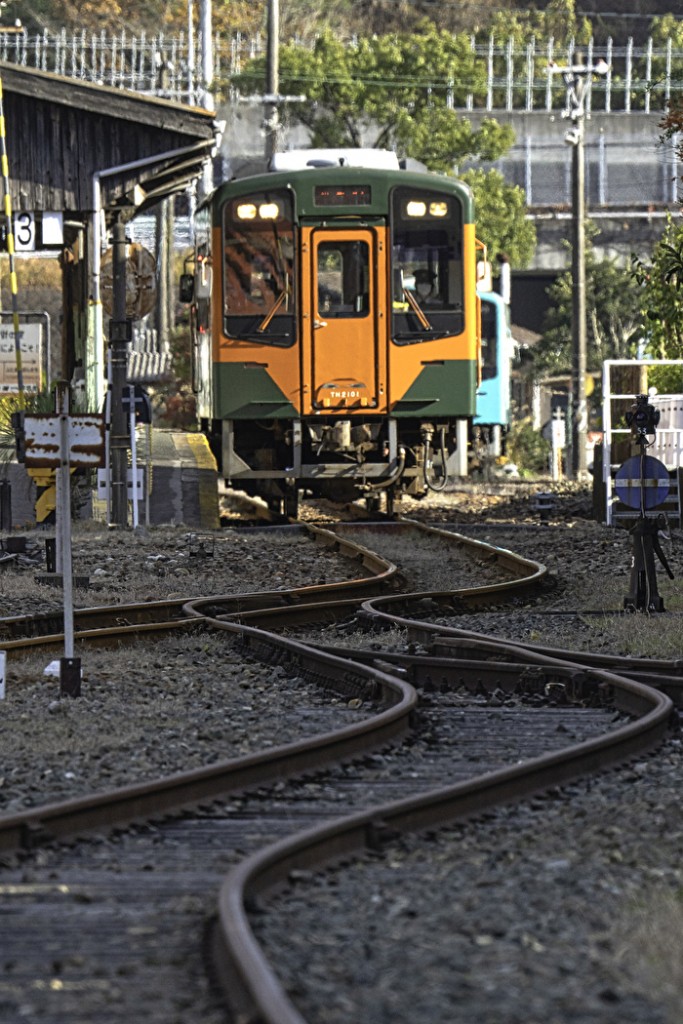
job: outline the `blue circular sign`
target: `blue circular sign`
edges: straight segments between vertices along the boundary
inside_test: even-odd
[[[667,498],[670,488],[670,478],[668,469],[660,460],[648,455],[632,457],[625,461],[616,473],[615,484],[616,493],[622,502],[630,507],[640,508],[642,499],[642,506],[649,509],[658,506]]]

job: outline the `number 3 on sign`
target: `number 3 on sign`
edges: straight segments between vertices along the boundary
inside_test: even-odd
[[[18,251],[34,251],[36,248],[36,232],[35,217],[34,213],[28,212],[20,212],[14,214],[13,221],[15,240],[15,249]]]

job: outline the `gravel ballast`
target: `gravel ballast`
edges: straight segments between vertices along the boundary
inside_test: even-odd
[[[680,1024],[683,1002],[677,939],[683,928],[680,900],[683,835],[679,826],[683,752],[676,736],[661,751],[639,762],[560,792],[430,836],[410,837],[345,873],[327,872],[301,880],[273,913],[254,921],[305,1018],[313,1024],[441,1024]],[[124,784],[139,767],[150,776],[288,740],[300,693],[273,701],[272,670],[241,664],[224,638],[201,634],[164,641],[143,654],[138,646],[116,652],[90,651],[83,657],[83,697],[76,702],[58,698],[58,682],[42,675],[47,659],[33,654],[20,669],[10,666],[0,732],[5,752],[0,802],[3,811],[85,791],[90,786]],[[658,568],[660,587],[671,615],[576,619],[560,613],[621,609],[631,570],[628,537],[583,519],[517,528],[496,511],[472,516],[460,497],[424,508],[427,519],[546,563],[555,581],[534,607],[459,617],[456,626],[536,642],[672,658],[679,649],[683,545],[678,534],[664,547],[677,579],[670,582]],[[74,572],[90,574],[92,588],[75,596],[81,605],[269,589],[346,578],[358,569],[304,540],[294,551],[278,538],[261,544],[262,534],[234,531],[215,535],[215,555],[193,562],[189,554],[194,536],[180,529],[121,534],[93,529],[75,540]],[[59,606],[60,592],[33,583],[34,570],[26,566],[0,572],[0,597],[8,615]],[[306,707],[315,727],[327,722],[329,697],[305,689]],[[327,626],[322,642],[353,643],[354,625]],[[413,589],[435,589],[422,559]],[[360,711],[338,701],[333,710],[343,724]],[[387,644],[391,639],[357,634],[358,642]],[[201,1021],[188,1005],[181,1024]],[[666,964],[666,988],[656,970]],[[659,947],[672,954],[668,965]]]
[[[587,784],[578,783],[553,796],[534,800],[429,836],[410,837],[342,871],[332,871],[297,882],[267,913],[252,919],[256,934],[306,1020],[314,1024],[417,1024],[678,1024],[683,1012],[680,954],[683,835],[680,826],[680,788],[683,777],[683,746],[674,739],[659,754]]]

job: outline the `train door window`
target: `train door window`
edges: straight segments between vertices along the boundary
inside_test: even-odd
[[[399,344],[408,344],[460,333],[464,330],[462,236],[462,210],[458,198],[453,194],[402,187],[394,190],[392,201],[392,339]]]
[[[317,248],[317,290],[318,312],[330,318],[355,318],[368,316],[369,310],[369,246],[365,241],[322,241]]]
[[[224,327],[227,335],[272,345],[289,346],[295,342],[295,285],[293,204],[291,195],[286,189],[236,197],[226,202],[223,215]]]

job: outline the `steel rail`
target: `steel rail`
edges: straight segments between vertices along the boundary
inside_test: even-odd
[[[347,613],[361,600],[400,586],[402,576],[396,565],[343,534],[343,524],[338,532],[309,525],[300,527],[280,527],[276,529],[309,534],[314,541],[359,564],[369,575],[339,582],[298,587],[280,591],[222,595],[200,598],[186,596],[170,600],[96,606],[74,610],[74,639],[97,639],[96,630],[109,630],[111,638],[144,631],[144,625],[164,631],[163,622],[183,630],[187,616],[224,616],[261,626],[315,621],[320,604],[338,605],[338,613],[331,610],[319,618],[336,618]],[[487,607],[495,600],[505,600],[536,589],[546,574],[545,567],[502,548],[448,531],[428,527],[412,521],[383,525],[379,529],[416,530],[426,535],[436,536],[476,559],[499,566],[516,577],[485,586],[444,592],[441,599],[450,606]],[[52,612],[0,618],[0,645],[11,654],[32,646],[54,647],[61,639],[62,612]],[[294,606],[300,610],[296,616],[291,610]]]
[[[340,538],[330,531],[311,528],[318,539],[361,564],[371,575],[349,580],[272,592],[241,593],[87,608],[74,613],[74,641],[102,644],[194,628],[200,622],[232,621],[264,629],[280,629],[297,624],[339,620],[364,607],[368,597],[399,585],[400,573],[394,564],[348,538]],[[494,561],[525,575],[491,584],[445,592],[419,594],[418,598],[436,601],[449,609],[465,606],[484,607],[536,590],[545,575],[545,567],[488,544],[445,531],[435,530],[416,524],[423,533],[438,535],[481,560]],[[53,612],[41,617],[24,616],[0,620],[0,635],[5,625],[16,638],[5,640],[1,645],[10,659],[31,649],[54,649],[64,641],[62,632],[40,633],[40,625],[53,627],[59,616]],[[417,598],[415,594],[397,595],[397,599],[409,603]]]
[[[0,851],[31,847],[49,841],[165,814],[270,780],[300,773],[389,743],[410,730],[417,700],[414,687],[399,678],[393,677],[379,667],[351,664],[346,660],[289,639],[271,636],[260,631],[223,623],[219,628],[241,633],[246,645],[254,649],[260,646],[277,647],[283,657],[299,670],[323,680],[331,689],[364,697],[385,706],[374,716],[356,724],[299,741],[272,748],[266,752],[225,760],[207,767],[174,774],[163,779],[121,787],[104,793],[46,805],[0,818]]]
[[[457,656],[456,652],[473,641],[499,644],[501,640],[493,635],[446,625],[442,623],[437,624],[396,616],[387,611],[396,605],[407,611],[411,603],[433,600],[448,613],[460,610],[456,598],[450,599],[448,595],[420,593],[390,596],[364,602],[360,613],[369,621],[401,626],[406,629],[409,640],[428,646],[433,654],[447,658]],[[605,669],[662,690],[672,698],[677,706],[683,706],[683,659],[655,659],[551,647],[509,639],[505,643],[511,654],[516,650],[525,655],[529,652],[586,667]]]
[[[470,537],[457,532],[427,525],[416,520],[405,519],[376,526],[371,523],[340,523],[335,525],[334,532],[341,537],[346,533],[362,531],[371,535],[375,532],[404,532],[415,531],[431,537],[438,537],[447,543],[463,550],[468,556],[482,561],[496,564],[503,568],[516,578],[534,577],[540,572],[541,577],[546,574],[545,567],[535,561],[519,555],[509,549]]]
[[[399,586],[400,575],[396,565],[348,538],[339,537],[332,531],[312,525],[277,528],[289,532],[309,535],[313,542],[338,553],[349,561],[357,563],[367,574],[363,576],[328,584],[314,584],[281,591],[217,596],[213,600],[240,604],[246,610],[298,603],[336,600],[338,595],[353,597],[367,596],[373,592],[382,593],[390,586]],[[97,628],[138,625],[178,620],[183,617],[182,607],[192,599],[189,594],[176,599],[89,607],[74,610],[74,631],[80,633]],[[62,611],[51,611],[34,615],[13,616],[0,618],[0,638],[7,636],[8,641],[24,637],[49,638],[60,634],[63,617]]]
[[[385,532],[418,533],[431,538],[436,537],[464,553],[473,560],[496,566],[509,573],[511,578],[480,586],[459,588],[446,591],[394,595],[381,600],[409,603],[417,599],[430,600],[449,609],[489,607],[493,604],[504,603],[537,591],[547,575],[547,568],[542,564],[518,555],[506,549],[452,532],[426,526],[411,519],[399,522],[378,525],[365,523],[360,528],[365,533]],[[347,604],[330,602],[325,612],[321,612],[318,598],[312,603],[300,602],[297,613],[292,613],[291,602],[285,593],[275,603],[271,602],[235,609],[232,596],[188,600],[183,609],[185,615],[196,614],[226,621],[230,619],[264,628],[280,628],[294,624],[326,619],[335,620],[353,610],[355,602],[348,600]],[[341,535],[359,529],[358,524],[337,524],[335,533]],[[219,608],[221,601],[229,606],[223,610]]]
[[[575,696],[580,697],[579,688],[582,680],[586,678],[585,668],[602,668],[654,688],[666,694],[677,708],[683,706],[683,676],[672,674],[680,665],[677,661],[670,662],[595,655],[595,661],[590,652],[568,651],[531,645],[527,647],[516,641],[500,639],[473,631],[460,630],[457,638],[438,635],[429,642],[417,631],[429,655],[399,652],[327,646],[320,648],[339,656],[369,664],[381,661],[393,672],[401,672],[414,685],[427,691],[449,686],[467,685],[466,680],[470,673],[476,673],[479,692],[490,693],[499,688],[506,676],[516,676],[519,663],[536,666],[539,692],[552,681],[541,670],[542,661],[531,657],[535,655],[572,664],[576,683]],[[506,651],[506,662],[495,660],[503,643]]]
[[[214,961],[220,983],[232,1007],[245,1019],[265,1024],[307,1024],[291,1002],[250,928],[246,907],[253,899],[284,883],[293,869],[309,870],[378,847],[407,831],[418,831],[475,816],[485,810],[564,783],[586,773],[617,764],[660,744],[666,736],[672,712],[671,700],[658,691],[604,670],[588,671],[597,685],[612,691],[619,705],[640,716],[637,720],[591,740],[421,796],[396,801],[313,828],[273,844],[245,859],[228,875],[220,891],[217,922],[213,934]],[[576,667],[538,655],[539,664],[572,674]],[[499,658],[505,654],[505,645],[500,645]]]

